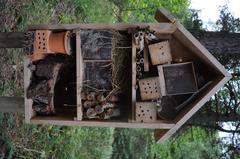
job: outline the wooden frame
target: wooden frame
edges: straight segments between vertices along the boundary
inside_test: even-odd
[[[27,69],[28,61],[25,61],[24,70],[25,106],[25,118],[27,123],[40,124],[72,125],[86,126],[109,127],[143,128],[155,129],[155,137],[158,143],[160,143],[164,141],[175,133],[190,117],[200,109],[207,100],[231,78],[231,76],[224,68],[202,45],[180,24],[176,20],[170,13],[163,9],[158,9],[155,16],[160,23],[147,23],[125,24],[121,23],[117,24],[80,24],[58,25],[35,25],[29,26],[28,30],[33,31],[39,29],[49,29],[54,31],[67,30],[75,30],[77,41],[80,43],[80,36],[78,30],[81,29],[94,29],[98,30],[105,29],[125,30],[125,31],[133,29],[137,27],[144,28],[150,27],[150,29],[156,30],[157,34],[162,34],[161,38],[166,38],[171,40],[172,37],[176,39],[198,58],[202,60],[205,64],[211,68],[216,72],[216,76],[211,84],[202,95],[179,114],[173,121],[161,120],[157,120],[156,122],[146,123],[137,123],[135,117],[136,91],[136,46],[132,40],[132,88],[132,101],[130,109],[131,109],[131,117],[127,120],[114,120],[104,121],[86,120],[82,120],[81,93],[82,69],[83,65],[80,45],[77,48],[77,71],[77,92],[77,116],[75,119],[67,116],[43,117],[35,116],[31,106],[31,100],[26,98],[26,90],[29,84],[31,74],[29,70]],[[149,69],[145,66],[147,71]]]
[[[83,116],[81,97],[82,84],[83,78],[83,61],[81,49],[81,40],[80,33],[77,29],[75,32],[76,36],[76,44],[78,44],[80,45],[76,45],[76,64],[77,70],[76,68],[77,72],[76,70],[77,78],[76,80],[77,84],[77,120],[82,120]]]
[[[30,26],[29,30],[42,29],[52,29],[53,31],[58,30],[69,30],[73,29],[73,31],[76,35],[76,43],[78,44],[76,47],[76,57],[77,77],[76,81],[77,85],[77,117],[73,118],[74,117],[64,116],[46,117],[36,116],[33,112],[31,106],[31,100],[27,99],[25,94],[25,108],[26,120],[28,123],[41,124],[46,124],[69,125],[91,126],[108,127],[114,127],[137,128],[144,128],[157,129],[155,128],[169,129],[174,126],[174,123],[170,121],[159,120],[155,122],[149,123],[137,123],[135,119],[136,88],[136,45],[132,40],[132,74],[133,72],[132,81],[132,106],[131,110],[132,114],[128,120],[112,120],[104,121],[86,120],[82,120],[83,113],[82,110],[81,98],[81,94],[83,75],[83,70],[84,66],[83,65],[85,61],[83,62],[82,54],[80,44],[81,40],[80,33],[80,29],[95,29],[99,30],[104,29],[110,29],[123,30],[128,31],[128,29],[134,28],[140,25],[140,28],[144,28],[148,27],[156,29],[158,33],[166,35],[168,34],[172,34],[176,29],[174,25],[168,23],[164,23],[160,25],[154,24],[142,23],[140,24],[115,24],[111,25],[99,24],[90,24],[56,25],[42,25]],[[27,67],[27,62],[24,68],[26,73],[25,78],[25,93],[26,91],[29,84],[31,74]]]
[[[168,95],[174,95],[187,94],[196,92],[198,88],[197,87],[197,82],[195,72],[194,66],[192,62],[184,62],[186,63],[182,63],[170,64],[160,65],[158,66],[159,76],[159,80],[161,92],[163,96]],[[187,91],[189,92],[173,93],[169,93],[168,90],[166,82],[166,77],[164,73],[164,68],[168,68],[173,67],[180,66],[180,67],[184,65],[190,65],[192,66],[193,80],[195,88],[195,90],[190,91],[192,92]],[[174,82],[177,84],[178,84],[178,82]],[[181,81],[180,83],[182,83]]]

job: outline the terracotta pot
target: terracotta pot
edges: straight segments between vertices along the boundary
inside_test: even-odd
[[[49,38],[49,48],[51,52],[57,53],[61,53],[70,55],[70,49],[68,44],[69,36],[70,32],[68,31],[65,32],[53,33],[52,32]]]

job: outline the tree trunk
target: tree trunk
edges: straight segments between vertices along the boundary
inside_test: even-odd
[[[189,30],[193,35],[193,36],[199,40],[202,45],[206,47],[208,51],[214,54],[236,54],[240,53],[240,33],[236,33],[220,32],[211,32],[205,31]]]
[[[188,124],[203,124],[210,123],[212,124],[218,122],[229,122],[240,121],[240,114],[234,113],[230,113],[226,114],[214,112],[213,111],[203,112],[201,111],[199,112],[192,117],[188,122]]]
[[[0,48],[21,48],[24,46],[25,36],[24,38],[24,33],[22,32],[0,32]]]

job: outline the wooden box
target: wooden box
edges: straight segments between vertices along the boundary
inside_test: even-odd
[[[152,44],[148,46],[149,48],[150,55],[152,64],[155,65],[161,64],[168,63],[172,61],[172,57],[170,49],[170,45],[168,41],[164,41],[162,42],[157,43],[153,44]]]
[[[192,62],[188,62],[186,63],[182,63],[166,65],[160,65],[158,66],[159,80],[161,92],[163,96],[168,95],[176,95],[193,93],[197,91],[198,89],[195,73],[194,67]]]
[[[146,122],[144,123],[151,122],[156,122],[157,120],[157,108],[156,103],[152,102],[137,102],[136,105],[136,121],[139,122]]]
[[[141,100],[156,100],[160,98],[161,96],[160,88],[159,84],[159,80],[158,77],[148,77],[150,78],[146,78],[139,80],[139,86],[140,90]]]
[[[137,83],[136,78],[136,46],[132,40],[133,34],[128,33],[128,28],[136,28],[140,26],[140,28],[145,28],[149,27],[157,31],[161,34],[170,34],[175,30],[175,26],[171,24],[146,24],[90,24],[68,25],[49,25],[45,26],[39,25],[30,27],[30,31],[49,29],[54,32],[59,30],[64,31],[70,31],[74,33],[74,39],[72,43],[75,46],[73,50],[75,54],[71,56],[77,60],[72,65],[76,68],[68,70],[65,76],[67,78],[63,81],[60,80],[62,87],[56,88],[57,92],[55,98],[57,101],[55,106],[57,111],[56,116],[39,116],[32,110],[32,100],[25,98],[26,112],[26,121],[30,123],[41,124],[73,125],[87,126],[110,127],[140,128],[158,128],[169,129],[175,124],[172,122],[161,120],[156,120],[156,116],[152,116],[155,122],[145,122],[141,123],[137,122],[135,116],[136,112],[135,108],[136,98],[136,87]],[[108,67],[112,65],[112,41],[107,41],[110,44],[104,48],[100,43],[96,50],[99,54],[89,51],[83,51],[88,49],[88,41],[84,41],[80,38],[86,35],[81,33],[81,30],[95,30],[99,32],[103,30],[123,32],[125,34],[129,34],[129,44],[132,45],[132,49],[126,48],[126,49],[130,50],[130,60],[128,60],[129,64],[123,64],[129,66],[130,73],[123,72],[123,76],[127,75],[131,76],[129,82],[131,89],[128,90],[123,97],[119,97],[122,99],[119,103],[120,107],[120,117],[106,120],[102,120],[92,119],[94,120],[84,119],[84,116],[81,93],[83,89],[86,85],[92,85],[89,81],[97,78],[103,75],[100,71],[112,70]],[[25,93],[29,85],[31,74],[27,66],[30,61],[26,60],[24,69],[25,71]],[[110,89],[109,84],[113,81],[107,81],[106,83],[102,80],[97,82],[96,88],[100,90],[104,88]],[[108,73],[103,79],[111,77]],[[71,84],[71,90],[66,83]],[[66,101],[72,101],[66,104]]]

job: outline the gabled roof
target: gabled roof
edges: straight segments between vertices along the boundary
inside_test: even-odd
[[[156,129],[155,132],[155,139],[156,139],[158,143],[160,143],[164,141],[171,136],[185,123],[208,101],[220,88],[224,86],[225,83],[231,79],[231,76],[225,69],[215,58],[205,47],[201,45],[199,41],[178,22],[177,21],[168,11],[162,8],[157,10],[155,14],[155,18],[158,22],[165,23],[172,23],[176,25],[177,29],[173,34],[173,36],[179,40],[182,44],[183,45],[196,56],[211,70],[216,74],[216,78],[214,79],[212,84],[209,89],[202,93],[200,97],[194,101],[190,107],[179,115],[176,119],[175,121],[175,125],[170,129]]]

